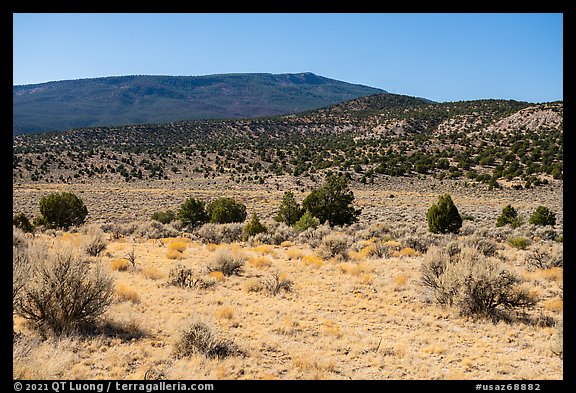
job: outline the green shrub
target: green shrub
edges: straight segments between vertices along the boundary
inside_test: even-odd
[[[228,223],[243,222],[246,218],[246,206],[243,204],[235,201],[234,199],[222,197],[208,204],[206,208],[211,223],[223,224]]]
[[[319,220],[317,218],[313,217],[309,210],[306,210],[304,214],[301,217],[294,225],[294,229],[299,233],[304,231],[310,228],[314,228],[313,229],[317,228],[319,224]]]
[[[13,217],[13,226],[20,229],[25,232],[32,232],[34,229],[34,227],[29,220],[27,216],[23,213],[20,213],[14,216]]]
[[[555,213],[548,208],[544,206],[539,206],[529,219],[530,224],[546,226],[547,225],[553,226],[556,224],[556,220]]]
[[[84,224],[88,211],[82,200],[72,193],[63,192],[61,193],[55,193],[42,197],[40,201],[40,212],[42,216],[42,220],[47,227],[52,228],[61,228],[66,229],[72,226],[78,226]]]
[[[250,221],[244,226],[243,231],[243,240],[246,241],[251,237],[256,235],[260,233],[267,233],[267,227],[262,224],[259,219],[256,213],[254,213]]]
[[[165,210],[167,211],[162,211],[156,212],[152,214],[151,219],[152,219],[159,222],[163,224],[167,224],[171,222],[176,218],[176,214],[171,210]]]
[[[295,201],[293,193],[289,191],[285,192],[277,213],[274,219],[278,222],[282,222],[292,227],[302,216],[304,212],[303,211],[299,204]]]
[[[189,198],[181,205],[177,213],[177,216],[181,221],[184,226],[195,228],[209,221],[209,216],[205,208],[205,203],[198,199],[193,198]]]
[[[462,219],[449,194],[444,194],[439,197],[437,204],[431,206],[427,213],[427,219],[430,232],[435,233],[458,233],[458,232],[462,225]]]
[[[354,196],[351,190],[348,189],[349,178],[344,175],[340,176],[333,175],[329,175],[326,179],[325,183],[322,187],[315,189],[303,200],[302,204],[303,210],[309,210],[312,215],[320,220],[321,223],[328,222],[331,226],[352,224],[358,220],[361,210],[353,207]]]
[[[510,205],[505,206],[503,209],[501,214],[498,218],[496,224],[497,227],[501,227],[505,225],[511,225],[511,227],[516,228],[522,225],[521,219],[518,215],[516,210]]]
[[[525,250],[528,246],[530,243],[528,238],[521,236],[515,236],[508,238],[507,243],[511,246],[518,249]]]

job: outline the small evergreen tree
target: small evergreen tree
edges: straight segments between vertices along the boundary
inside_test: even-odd
[[[303,212],[299,204],[295,201],[293,193],[289,191],[285,192],[278,210],[275,220],[278,222],[283,222],[289,226],[293,226],[302,216]]]
[[[82,200],[72,193],[63,192],[61,193],[55,193],[42,197],[40,201],[40,211],[42,218],[38,220],[42,222],[49,228],[61,228],[66,229],[72,226],[78,226],[84,224],[88,211]]]
[[[208,204],[206,208],[211,223],[217,223],[222,224],[226,223],[243,222],[246,218],[246,206],[243,204],[235,201],[234,199],[222,197]]]
[[[209,221],[209,216],[205,208],[205,203],[198,199],[192,198],[188,198],[180,207],[177,213],[177,216],[181,221],[184,226],[195,228]]]
[[[517,212],[511,205],[507,205],[507,206],[503,208],[501,215],[497,218],[496,226],[499,227],[510,224],[514,228],[521,226],[521,220],[518,216]]]
[[[261,223],[256,213],[253,213],[251,220],[244,226],[243,231],[243,239],[244,241],[248,240],[251,236],[254,236],[259,233],[267,233],[267,227]]]
[[[354,199],[352,191],[348,189],[349,178],[344,175],[340,176],[330,175],[326,179],[325,184],[321,187],[313,190],[302,202],[302,206],[304,210],[309,210],[312,215],[320,220],[322,223],[328,221],[331,226],[351,224],[357,221],[362,210],[356,209],[352,206]]]
[[[171,210],[167,210],[165,211],[161,211],[153,213],[151,217],[154,220],[159,222],[163,224],[167,224],[171,222],[176,218],[176,214]]]
[[[309,210],[306,210],[304,214],[302,216],[294,225],[294,229],[298,232],[302,232],[309,228],[315,228],[319,225],[319,221],[317,218],[313,217]]]
[[[544,206],[539,206],[532,215],[529,220],[529,223],[536,225],[546,226],[547,225],[553,226],[556,224],[556,220],[555,213],[548,208]]]
[[[25,232],[32,232],[34,229],[34,227],[27,217],[24,213],[19,213],[13,217],[13,226],[14,226],[18,228]]]
[[[449,194],[444,194],[439,197],[437,204],[431,206],[428,211],[427,215],[427,219],[430,232],[435,233],[457,233],[462,225],[462,219]]]

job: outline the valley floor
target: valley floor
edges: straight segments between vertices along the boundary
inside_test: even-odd
[[[322,258],[314,248],[296,241],[276,245],[241,243],[214,245],[184,237],[155,239],[128,235],[115,240],[108,234],[107,247],[100,257],[90,257],[90,263],[103,265],[115,278],[115,301],[103,317],[109,329],[97,335],[42,340],[21,318],[15,317],[15,330],[20,333],[13,346],[13,377],[19,379],[140,379],[152,375],[162,375],[167,379],[393,379],[397,380],[432,379],[530,380],[563,378],[563,362],[553,349],[559,330],[552,324],[519,321],[494,323],[487,319],[461,317],[455,310],[434,304],[420,283],[423,254],[413,250],[383,258],[371,257],[350,248],[350,259]],[[358,205],[364,209],[360,220],[365,227],[378,222],[398,228],[405,226],[425,227],[426,211],[442,192],[450,192],[461,213],[472,217],[466,222],[480,234],[484,228],[492,228],[503,207],[510,203],[526,218],[541,203],[558,212],[558,228],[562,229],[562,182],[533,190],[510,190],[488,191],[446,182],[431,184],[399,179],[353,189]],[[224,195],[237,198],[266,218],[270,218],[287,188],[274,189],[219,186],[215,191],[206,184],[92,184],[62,185],[14,184],[13,211],[35,215],[39,198],[49,192],[65,190],[77,193],[89,207],[89,222],[108,223],[147,220],[152,212],[177,207],[188,197],[210,198]],[[521,276],[538,303],[531,314],[532,320],[562,321],[563,269],[530,269],[526,263],[527,250],[518,250],[500,240],[496,254]],[[179,358],[174,351],[180,333],[191,320],[202,320],[220,336],[235,343],[246,355],[213,360],[202,355]],[[224,276],[206,274],[206,264],[221,247],[243,254],[248,259],[240,275]],[[210,276],[214,284],[208,288],[182,288],[168,284],[170,272],[179,265],[190,269],[199,277]],[[56,231],[34,237],[53,250],[70,245],[77,251],[85,234]],[[291,290],[274,294],[258,289],[256,283],[269,278],[276,272],[293,282]],[[118,270],[118,261],[133,252],[136,257],[136,269]],[[173,242],[179,242],[182,251],[170,254]],[[544,241],[536,237],[529,239],[535,244]],[[464,234],[452,240],[464,242]],[[369,244],[370,238],[357,240]]]

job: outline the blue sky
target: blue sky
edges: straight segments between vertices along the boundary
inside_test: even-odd
[[[167,75],[197,75],[254,72],[284,73],[311,72],[334,79],[381,88],[393,93],[423,97],[441,102],[489,98],[513,99],[534,102],[563,100],[563,14],[510,13],[504,14],[360,14],[356,13],[330,14],[58,14],[13,14],[13,85],[30,84],[58,80],[138,74]]]

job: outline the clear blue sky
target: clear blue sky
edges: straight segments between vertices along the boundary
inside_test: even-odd
[[[393,93],[424,97],[440,102],[489,98],[500,98],[539,102],[563,100],[563,14],[510,14],[176,14],[46,14],[13,14],[13,84],[18,85],[70,79],[139,74],[164,75],[196,75],[257,72],[280,73],[311,72],[334,79],[381,88]]]

